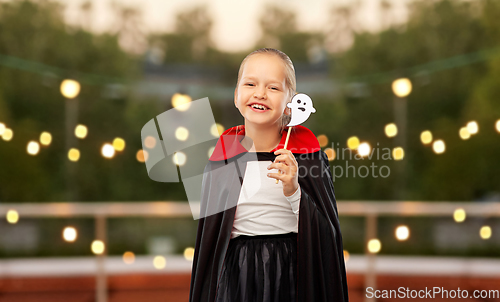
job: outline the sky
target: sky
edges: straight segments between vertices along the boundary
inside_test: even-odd
[[[173,31],[175,16],[178,12],[200,5],[206,5],[208,11],[213,18],[212,38],[217,48],[224,51],[233,52],[245,50],[254,45],[261,35],[259,27],[259,19],[265,12],[266,4],[274,4],[296,12],[298,26],[301,31],[317,31],[326,27],[330,8],[336,5],[346,4],[357,0],[255,0],[247,1],[237,0],[92,0],[94,11],[91,29],[97,32],[107,31],[113,23],[113,17],[111,7],[112,2],[139,8],[143,13],[144,26],[147,30],[155,32],[164,32]],[[360,21],[367,30],[375,30],[379,28],[380,19],[376,8],[380,0],[364,0],[359,16]],[[66,5],[65,17],[68,23],[78,23],[81,19],[79,7],[85,0],[58,0]],[[403,21],[407,15],[403,4],[409,0],[392,0],[394,7],[394,14],[395,22]]]

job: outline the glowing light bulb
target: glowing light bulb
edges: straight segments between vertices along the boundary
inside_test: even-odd
[[[410,232],[409,228],[405,225],[401,225],[396,228],[395,233],[396,238],[400,241],[404,241],[408,239],[410,234]]]
[[[74,242],[77,238],[77,230],[73,227],[65,227],[63,231],[63,239],[68,242]]]
[[[189,247],[184,250],[184,258],[187,260],[192,261],[194,257],[194,250],[195,252],[194,248],[190,247]]]
[[[392,87],[393,93],[397,96],[401,98],[408,96],[411,93],[412,89],[412,85],[411,81],[407,78],[401,78],[394,81],[393,80]]]
[[[369,253],[378,253],[381,249],[381,242],[377,239],[372,239],[370,240],[369,240],[367,245]]]
[[[51,144],[52,139],[52,135],[48,132],[42,132],[40,136],[40,142],[42,145],[47,146]]]
[[[433,138],[432,133],[430,131],[426,130],[421,133],[421,140],[423,144],[430,144],[432,142]]]
[[[358,138],[359,137],[354,136],[349,138],[348,137],[347,143],[348,147],[352,150],[354,150],[359,147],[360,142]]]
[[[115,154],[115,150],[113,146],[111,144],[107,143],[105,144],[104,144],[101,150],[102,156],[106,158],[113,158],[113,157]]]
[[[113,140],[113,146],[116,151],[123,151],[125,147],[125,141],[121,138],[118,137]]]
[[[103,254],[105,249],[105,245],[103,241],[99,240],[94,240],[91,245],[91,249],[94,254],[98,255]]]
[[[79,82],[70,79],[66,79],[61,83],[60,90],[62,94],[65,98],[72,99],[76,97],[77,97],[80,92],[81,87]]]
[[[463,222],[466,218],[466,213],[464,209],[463,208],[459,208],[454,211],[453,217],[456,222],[459,223]]]
[[[398,131],[396,124],[392,123],[385,125],[385,133],[387,137],[393,137],[397,135]]]
[[[165,268],[166,266],[166,261],[165,257],[161,256],[156,256],[153,261],[153,264],[156,269],[160,270]]]

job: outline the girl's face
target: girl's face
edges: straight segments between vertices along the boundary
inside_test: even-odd
[[[286,85],[286,77],[284,64],[278,56],[266,54],[255,54],[248,58],[244,66],[240,81],[235,90],[235,105],[245,119],[245,125],[252,124],[256,126],[279,126],[279,119],[283,113],[290,114],[290,109],[285,106],[289,97]]]

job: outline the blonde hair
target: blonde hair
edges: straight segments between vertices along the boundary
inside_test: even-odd
[[[285,68],[285,84],[288,90],[289,98],[287,103],[291,101],[292,97],[296,94],[296,78],[295,71],[293,63],[289,57],[283,52],[279,50],[271,48],[262,48],[252,52],[246,56],[243,60],[240,65],[236,87],[237,90],[243,71],[246,62],[252,55],[259,54],[265,54],[276,55],[281,59],[284,64]],[[284,129],[291,119],[291,116],[283,113],[280,119],[280,135]]]

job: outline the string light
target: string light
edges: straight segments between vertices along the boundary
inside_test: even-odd
[[[76,97],[77,97],[80,92],[81,87],[79,82],[69,79],[67,79],[61,82],[60,89],[61,93],[65,98],[72,99]]]
[[[101,153],[103,157],[111,159],[115,155],[115,151],[114,147],[110,144],[109,143],[105,143],[101,149]]]
[[[393,149],[393,156],[394,160],[402,160],[404,157],[404,149],[401,147],[397,147]]]
[[[105,245],[103,241],[99,240],[94,240],[91,245],[91,249],[94,254],[99,255],[103,254],[105,249]]]
[[[208,154],[209,159],[212,155],[215,149],[215,147],[211,147],[210,149],[209,147]]]
[[[172,105],[176,110],[181,111],[185,111],[189,109],[192,100],[190,96],[188,95],[177,93],[175,93],[172,97]]]
[[[346,250],[343,250],[344,262],[345,263],[347,263],[348,262],[350,257],[350,253]]]
[[[443,140],[435,140],[433,144],[433,149],[436,154],[441,154],[445,152],[445,144]]]
[[[454,211],[453,217],[456,222],[459,223],[463,222],[466,218],[466,213],[464,209],[463,208],[459,208]]]
[[[166,266],[166,261],[165,257],[161,256],[156,256],[153,261],[153,264],[156,269],[160,270],[165,268]]]
[[[180,152],[176,152],[173,157],[173,161],[176,165],[183,166],[186,162],[187,158],[185,154],[185,153],[178,151]]]
[[[324,152],[325,152],[327,156],[329,161],[331,161],[335,159],[336,157],[336,153],[334,149],[330,148],[325,148]]]
[[[52,139],[52,135],[48,132],[42,132],[40,136],[40,142],[42,145],[47,146],[51,144]]]
[[[6,127],[5,124],[1,123],[0,124],[0,136],[2,136],[5,131]]]
[[[68,156],[69,160],[75,162],[79,160],[80,156],[80,152],[79,150],[75,148],[71,148],[68,153]]]
[[[420,137],[423,144],[430,144],[432,142],[433,138],[432,133],[429,131],[427,130],[422,132]]]
[[[394,81],[393,80],[392,87],[393,93],[397,96],[401,98],[408,96],[411,92],[412,90],[412,86],[411,81],[407,78],[401,78]]]
[[[9,141],[13,138],[14,132],[9,128],[5,128],[5,129],[2,135],[2,139],[5,141]]]
[[[396,124],[392,123],[385,125],[385,133],[387,137],[393,137],[397,135],[398,131]]]
[[[142,162],[140,163],[144,163],[147,159],[147,151],[145,151],[141,149],[137,151],[136,156],[137,161]]]
[[[372,239],[368,241],[367,247],[369,252],[374,254],[379,252],[381,249],[381,242],[377,239]]]
[[[470,121],[466,126],[468,131],[471,135],[476,134],[478,133],[479,127],[476,121]]]
[[[348,147],[352,150],[354,150],[359,147],[360,142],[358,138],[359,137],[354,136],[349,138],[348,137],[347,143]]]
[[[6,215],[6,219],[8,223],[12,224],[16,224],[19,220],[19,215],[17,211],[15,210],[9,210]]]
[[[320,147],[324,147],[328,144],[328,140],[329,141],[327,136],[323,134],[322,134],[318,136],[317,139],[319,143]]]
[[[125,147],[125,141],[121,138],[118,137],[113,140],[113,146],[116,151],[123,151]]]
[[[63,239],[68,242],[74,242],[77,238],[77,230],[73,227],[65,227],[63,231]]]
[[[132,252],[128,251],[124,253],[122,258],[124,263],[129,265],[134,263],[135,261],[135,254]]]
[[[39,146],[38,142],[32,141],[30,141],[27,146],[27,153],[31,155],[36,155],[38,154],[40,149],[40,144]]]
[[[471,135],[470,134],[467,127],[461,127],[459,131],[459,135],[461,139],[465,140],[469,139]]]
[[[189,131],[184,127],[181,126],[177,128],[175,132],[175,136],[178,140],[183,141],[187,140],[187,139],[189,135]]]
[[[190,247],[189,247],[184,250],[184,258],[189,261],[192,261],[194,258],[194,250],[195,252],[194,248]]]
[[[409,228],[405,225],[401,225],[396,228],[395,233],[396,238],[400,241],[404,241],[408,239],[410,234]]]
[[[81,124],[80,124],[75,127],[75,135],[77,138],[84,139],[87,135],[88,134],[88,130],[86,126]]]
[[[220,124],[216,123],[212,125],[210,129],[211,135],[218,138],[221,134],[222,135],[225,130],[223,126]]]
[[[144,140],[144,146],[145,144],[146,148],[153,149],[156,145],[156,140],[155,138],[151,136],[147,136]]]
[[[480,237],[485,240],[490,239],[492,234],[492,231],[490,226],[482,226],[480,230]]]
[[[368,143],[364,142],[365,143],[361,143],[358,147],[358,154],[362,156],[366,156],[370,154],[371,148],[371,147]]]

